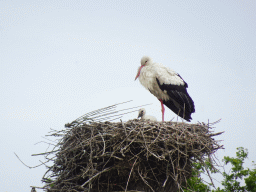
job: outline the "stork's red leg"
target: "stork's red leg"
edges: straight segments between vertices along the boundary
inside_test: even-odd
[[[161,105],[162,117],[162,122],[164,122],[164,114],[165,110],[164,105],[162,99],[159,99],[160,103],[161,101]]]

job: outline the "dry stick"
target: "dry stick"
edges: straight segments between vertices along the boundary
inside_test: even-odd
[[[93,170],[92,156],[93,151],[92,149],[92,145],[91,141],[92,143],[93,133],[93,128],[91,128],[91,133],[90,146],[90,159],[89,160],[91,165],[90,165]],[[89,185],[89,191],[92,187],[91,181],[90,180]],[[91,174],[93,174],[92,171]]]
[[[103,118],[94,118],[94,121],[100,121],[98,122],[103,121],[109,120],[107,121],[113,121],[117,119],[120,119],[124,115],[135,112],[135,111],[139,111],[138,110],[135,110],[131,111],[124,113],[114,115],[105,117]],[[124,109],[117,111],[109,113],[102,115],[101,116],[109,115],[115,113],[119,113],[120,111],[124,111],[130,109],[132,109],[145,106],[148,105],[152,105],[150,104],[144,104],[146,105],[141,105],[136,107],[132,107],[130,108]],[[115,117],[117,118],[112,119],[110,118]]]
[[[114,107],[115,109],[117,105],[126,103],[132,101],[131,99],[130,101],[128,101],[116,104],[103,108],[96,110],[93,111],[85,114],[81,116],[72,122],[67,124],[66,123],[66,127],[72,127],[72,124],[79,124],[84,121],[93,121],[95,117],[92,116],[94,116],[101,113],[107,112],[114,109]]]
[[[179,183],[177,183],[178,185],[179,191],[180,189],[184,192],[182,188]]]
[[[139,171],[139,167],[138,166],[138,170],[137,170],[139,175],[145,184],[154,192],[155,192],[153,189],[148,183],[142,176]]]
[[[143,131],[145,131],[141,129],[139,132],[141,133],[145,144],[145,148],[147,149],[147,161],[148,159],[148,154],[149,150],[146,142],[145,140],[144,133]]]
[[[187,165],[188,161],[187,157],[186,159],[185,157],[186,162],[185,160],[185,166],[184,164],[183,169],[185,169]],[[185,153],[187,154],[188,151],[187,146],[186,144],[185,146]],[[185,176],[184,175],[184,177],[185,177]],[[186,182],[186,179],[185,180]]]
[[[206,169],[208,176],[209,177],[214,188],[216,189],[216,188],[210,175],[208,168],[207,168],[205,163],[201,160],[201,162],[206,168]]]
[[[121,119],[120,120],[121,123],[123,128],[124,128],[125,132],[125,136],[127,136],[127,132],[125,124],[123,123]]]
[[[134,111],[125,112],[127,113],[118,114],[102,118],[95,118],[94,122],[95,121],[99,121],[100,122],[104,120],[107,121],[105,120],[112,121],[118,119],[119,119],[123,116],[121,115],[124,115],[135,112],[135,111],[139,111],[137,110],[132,110]],[[140,107],[148,105],[149,105],[151,104],[147,104],[139,106],[126,109],[117,111],[111,113],[105,114],[108,115],[115,113],[120,113],[118,112],[126,110]],[[115,117],[118,116],[117,118],[112,119],[110,118]]]
[[[132,139],[128,145],[126,145],[124,149],[120,149],[123,150],[124,150],[131,145],[136,138],[139,134],[141,132],[138,132],[136,136]],[[127,137],[120,143],[117,145],[121,146],[121,144],[122,144],[126,141],[124,140],[128,140],[127,139],[136,128],[135,128],[133,129],[132,129]],[[117,148],[118,148],[118,147],[117,146]]]
[[[126,192],[127,192],[127,188],[129,183],[130,177],[133,170],[135,164],[138,159],[138,156],[134,162],[129,175],[126,186],[125,191]]]
[[[168,161],[166,172],[166,179],[163,184],[162,187],[165,187],[167,181],[169,177],[168,170],[169,166],[169,162]]]
[[[222,119],[220,119],[212,123],[209,123],[211,126],[216,124],[220,122]]]
[[[44,187],[31,186],[30,185],[31,188],[44,189]]]
[[[174,163],[172,159],[170,159],[171,163],[172,163],[173,173],[172,172],[173,176],[171,176],[175,182],[175,178],[174,178],[176,174],[175,171],[176,173]]]
[[[123,116],[119,116],[116,118],[107,120],[110,122],[114,121],[118,119],[120,120]]]
[[[147,161],[148,159],[148,153],[149,151],[148,146],[145,140],[144,134],[144,130],[142,131],[141,132],[142,128],[140,131],[142,134],[143,139],[145,144],[145,146],[147,150]],[[158,183],[159,183],[159,182],[156,177],[153,170],[152,169],[149,163],[148,164],[149,166],[153,175]],[[149,131],[149,130],[148,129],[148,131]]]
[[[117,149],[113,151],[108,160],[103,167],[104,169],[105,166],[110,160],[113,155],[117,150],[118,149],[120,148],[118,147],[115,148]],[[119,146],[123,145],[121,144],[125,142],[125,141],[129,136],[136,128],[135,128],[131,130],[129,134],[122,142],[118,144]],[[133,142],[136,138],[139,133],[138,132],[135,138],[134,136],[134,138],[130,143],[127,147],[126,145],[126,149],[132,142],[133,144]]]
[[[165,187],[167,181],[169,177],[169,174],[166,178],[166,179],[163,184],[162,187]]]
[[[34,144],[35,145],[36,145],[40,143],[45,143],[46,144],[55,146],[55,144],[50,143],[43,141],[41,141]]]
[[[83,186],[85,185],[90,182],[92,182],[90,181],[99,175],[105,172],[110,170],[112,167],[108,167],[110,168],[107,168],[100,172],[96,174],[89,179],[83,184],[82,183],[81,187],[85,187]]]
[[[185,189],[188,190],[192,192],[196,192],[188,188]]]
[[[216,136],[221,134],[225,132],[226,131],[222,131],[222,132],[215,133],[213,134],[209,134],[208,137]]]
[[[111,110],[112,109],[117,107],[115,106],[126,103],[133,101],[131,100],[129,101],[119,103],[103,108],[93,111],[81,116],[81,117],[78,118],[74,121],[72,122],[78,122],[82,120],[86,120],[89,118],[87,117],[94,116],[96,114],[102,113],[102,112]],[[94,120],[96,118],[94,117],[90,119]],[[107,114],[102,114],[105,115]]]
[[[49,167],[49,168],[45,173],[42,178],[44,179],[46,174],[54,167]]]
[[[99,133],[99,129],[98,132],[100,135],[103,141],[103,148],[102,157],[104,155],[105,151],[105,142],[104,138],[100,132]]]
[[[131,99],[130,101],[128,101],[116,104],[103,108],[96,110],[95,110],[84,115],[83,115],[75,120],[75,121],[79,121],[79,120],[84,118],[85,117],[92,116],[100,112],[106,111],[107,110],[111,110],[111,109],[116,107],[117,105],[126,103],[132,101]]]
[[[152,168],[148,162],[148,164],[149,166],[153,175],[155,178],[158,184],[160,184],[160,183],[155,175],[155,174]]]
[[[44,163],[39,164],[39,165],[32,167],[27,165],[20,159],[18,155],[14,152],[14,153],[20,162],[27,167],[31,169],[31,168],[35,168],[40,166],[44,164]],[[47,160],[45,163],[49,162],[51,160]]]
[[[178,158],[177,162],[178,164],[177,170],[176,181],[178,184],[179,173],[180,175],[179,171],[180,172],[178,169],[180,167],[179,163],[180,159],[180,153],[179,144],[178,147]],[[178,141],[178,132],[177,134],[177,143]]]
[[[148,105],[149,105],[151,104],[146,104],[144,105],[138,106],[124,109],[112,112],[103,114],[104,115],[100,115],[93,118],[96,119],[100,117],[105,116],[116,113],[119,113],[121,111],[126,111],[127,110],[136,108],[141,107]],[[131,112],[137,111],[139,110],[135,110]],[[123,113],[126,114],[128,113]],[[116,116],[115,114],[114,116]]]
[[[147,152],[149,152],[158,159],[162,159],[160,157],[162,156],[157,156],[157,155],[150,151],[148,147],[149,147],[153,144],[154,144],[156,140],[160,134],[160,131],[162,130],[160,130],[156,139],[151,143],[147,146],[144,135],[141,131],[140,129],[139,133],[142,133],[142,135],[145,145],[146,149],[145,149],[142,151],[147,150]]]

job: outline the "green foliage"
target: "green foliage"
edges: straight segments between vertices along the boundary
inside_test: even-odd
[[[200,174],[202,173],[204,169],[201,163],[193,163],[192,177],[191,178],[187,180],[187,184],[185,186],[185,184],[183,185],[184,189],[184,192],[191,192],[191,190],[194,191],[206,191],[208,192],[210,189],[207,185],[203,183],[201,177],[200,179]]]
[[[247,191],[251,191],[256,192],[256,164],[253,162],[255,168],[253,170],[249,170],[249,177],[248,177],[244,179],[246,184],[246,189]]]
[[[225,165],[229,164],[230,163],[232,167],[231,169],[231,173],[229,173],[223,172],[224,180],[222,182],[223,188],[224,186],[225,191],[232,191],[230,192],[237,191],[250,191],[255,192],[256,190],[256,169],[251,170],[247,168],[248,169],[244,169],[243,165],[244,161],[248,156],[248,150],[243,148],[244,147],[241,147],[237,148],[238,152],[236,152],[236,158],[226,156],[224,157],[224,161]],[[246,185],[245,186],[241,186],[241,184],[238,180],[242,180],[244,179]]]
[[[193,163],[193,170],[191,178],[187,180],[187,185],[183,184],[184,192],[189,192],[193,191],[198,192],[256,192],[256,165],[253,161],[254,169],[250,170],[243,167],[244,161],[248,156],[248,150],[242,147],[237,148],[236,157],[225,156],[223,160],[225,165],[231,164],[231,169],[228,173],[224,171],[222,174],[224,178],[222,182],[223,189],[218,188],[210,191],[211,184],[208,185],[203,182],[200,176],[201,173],[205,172],[205,169],[209,169],[212,173],[221,172],[212,169],[211,163],[207,160],[203,163]],[[244,179],[245,185],[246,186],[242,186],[240,182]]]

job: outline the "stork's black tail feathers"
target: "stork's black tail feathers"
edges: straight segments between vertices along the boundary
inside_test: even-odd
[[[192,120],[191,115],[194,112],[190,112],[190,111],[186,109],[186,104],[185,107],[185,112],[183,108],[180,108],[176,107],[176,106],[172,100],[166,100],[168,101],[163,101],[164,105],[165,105],[170,109],[176,114],[182,118],[189,122]]]
[[[190,122],[191,118],[191,114],[195,112],[194,102],[193,101],[187,92],[186,87],[187,89],[187,86],[186,81],[184,86],[182,85],[163,84],[161,85],[158,79],[156,79],[159,86],[162,91],[166,91],[170,98],[169,100],[163,100],[163,103],[176,114],[182,118]]]

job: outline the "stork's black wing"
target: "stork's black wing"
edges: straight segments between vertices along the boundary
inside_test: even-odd
[[[184,86],[182,85],[164,84],[163,82],[162,86],[157,78],[156,79],[156,80],[161,90],[167,93],[171,99],[163,101],[164,104],[175,113],[179,116],[188,121],[189,121],[193,118],[191,118],[191,114],[195,112],[194,102],[193,101],[187,92],[186,87],[187,89],[187,83],[179,76],[184,82],[185,83]]]

